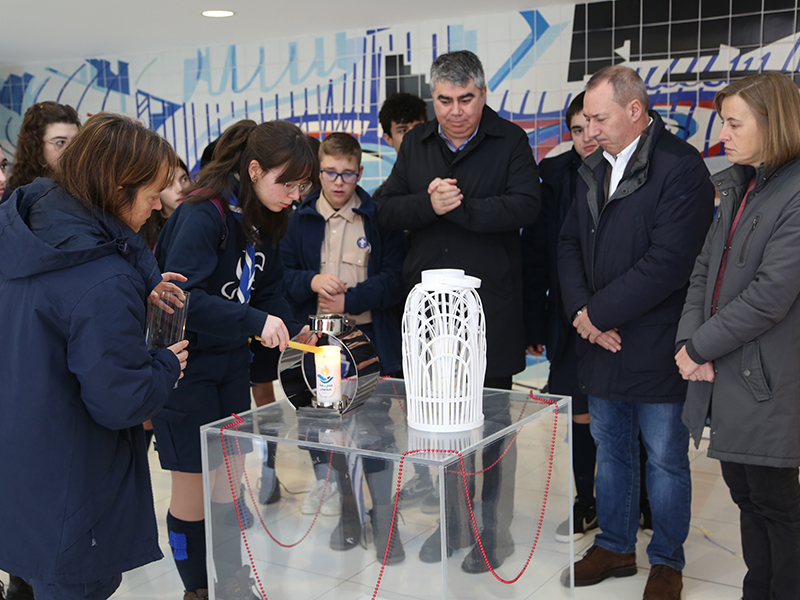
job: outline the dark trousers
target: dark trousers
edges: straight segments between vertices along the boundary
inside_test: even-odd
[[[778,468],[721,462],[722,474],[733,500],[740,509],[740,520],[743,554],[748,570],[743,583],[743,600],[796,600],[800,591],[800,485],[797,468]]]
[[[34,595],[37,600],[105,600],[112,596],[121,583],[122,575],[118,574],[101,580],[86,583],[74,584],[56,584],[33,580],[29,582],[34,590]]]
[[[500,543],[511,543],[511,523],[513,519],[517,451],[516,444],[508,448],[514,438],[513,433],[484,446],[482,450],[483,469],[494,466],[483,473],[483,486],[481,492],[481,508],[484,542],[492,551]],[[447,477],[447,532],[451,547],[465,547],[467,539],[471,537],[472,524],[464,494],[460,462],[456,462],[448,470]],[[495,405],[493,414],[485,414],[484,433],[487,437],[511,424],[510,403]],[[486,378],[484,385],[488,388],[511,390],[512,377],[498,378]],[[476,463],[474,453],[464,458],[464,466],[467,472],[474,472]],[[475,476],[466,476],[470,499],[475,497]],[[497,460],[505,453],[502,460]]]

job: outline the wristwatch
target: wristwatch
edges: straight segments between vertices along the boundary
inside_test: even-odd
[[[573,321],[578,317],[587,309],[588,305],[585,305],[585,306],[581,308],[577,311],[576,312],[573,317],[572,320]]]

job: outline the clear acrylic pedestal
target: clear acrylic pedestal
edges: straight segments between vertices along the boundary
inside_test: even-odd
[[[403,380],[383,379],[371,398],[351,415],[327,417],[297,411],[286,400],[204,426],[201,431],[210,595],[212,599],[252,598],[246,590],[270,600],[383,600],[545,599],[573,597],[573,586],[560,583],[561,571],[571,567],[574,545],[554,541],[555,528],[572,514],[573,497],[570,452],[571,408],[569,398],[485,389],[483,426],[462,433],[436,434],[414,430],[407,425]],[[411,480],[430,480],[431,489],[415,500],[400,491]],[[261,490],[271,478],[262,463],[272,454],[281,496]],[[308,499],[315,485],[325,492],[320,499]],[[344,489],[337,500],[332,494],[334,483]],[[385,550],[389,530],[394,538]],[[493,574],[486,562],[498,566]]]

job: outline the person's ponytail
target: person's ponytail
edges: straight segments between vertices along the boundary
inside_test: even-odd
[[[217,195],[229,201],[233,188],[233,183],[229,177],[231,173],[239,173],[243,154],[246,150],[249,134],[257,126],[253,120],[243,120],[237,122],[224,131],[218,140],[214,149],[211,161],[201,169],[195,183],[188,191],[185,202],[194,203],[205,201]]]

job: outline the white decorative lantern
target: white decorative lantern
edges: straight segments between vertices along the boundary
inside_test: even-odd
[[[403,318],[403,361],[408,407],[408,426],[424,431],[439,432],[463,431],[480,426],[483,422],[482,397],[486,363],[485,320],[481,301],[476,289],[480,287],[480,279],[465,275],[464,270],[450,269],[422,271],[422,281],[413,288],[406,301]]]

